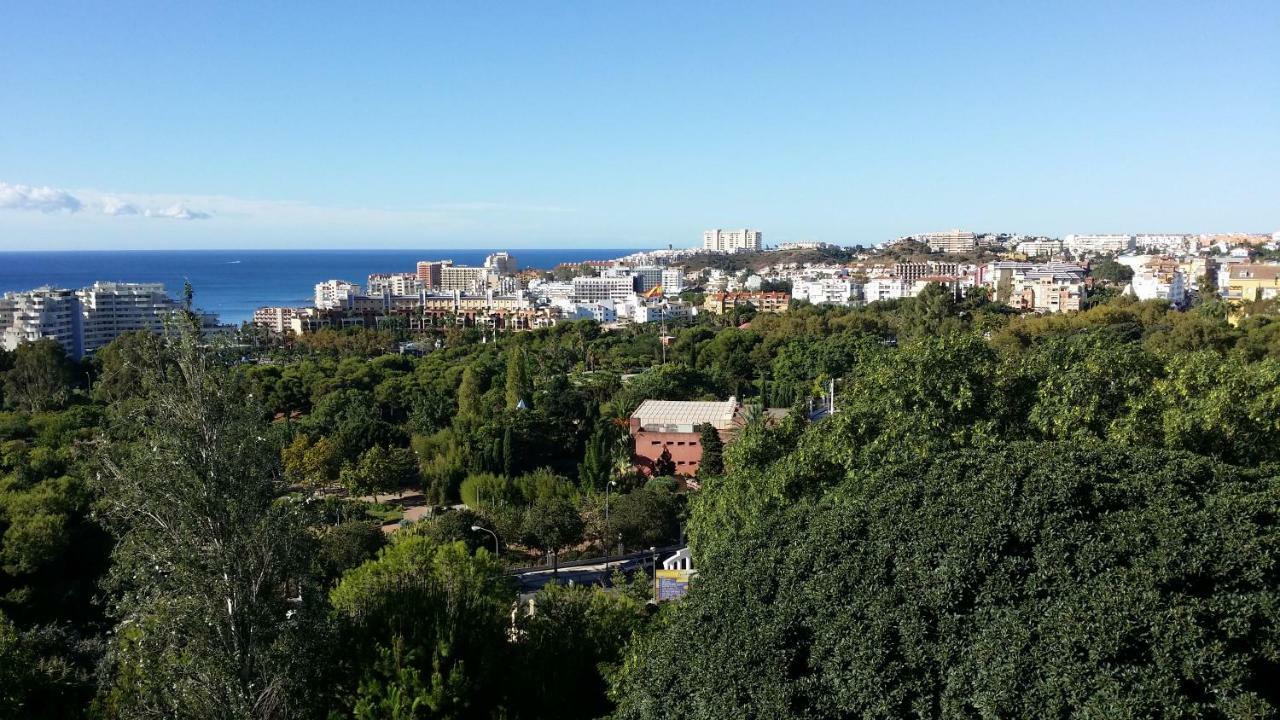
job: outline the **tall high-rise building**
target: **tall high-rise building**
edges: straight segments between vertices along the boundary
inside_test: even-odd
[[[487,267],[474,267],[446,264],[441,267],[440,276],[440,283],[436,289],[443,292],[481,293],[499,286],[499,275],[495,269]]]
[[[0,300],[0,327],[3,331],[2,343],[5,350],[15,350],[19,344],[45,339],[52,339],[60,343],[68,355],[77,359],[83,356],[83,316],[80,299],[73,290],[59,289],[46,286],[29,291],[7,293]]]
[[[757,251],[762,250],[762,232],[750,229],[732,230],[715,229],[704,231],[703,242],[703,249],[722,252]]]
[[[491,254],[487,256],[484,262],[484,267],[493,269],[501,275],[510,275],[516,273],[518,269],[518,264],[515,257],[511,256],[508,252],[503,251]]]
[[[59,342],[70,357],[79,358],[106,345],[122,334],[132,331],[159,331],[163,329],[165,319],[180,308],[179,303],[166,294],[163,284],[98,282],[91,286],[77,290],[44,287],[25,292],[9,293],[0,298],[0,345],[11,350],[23,343],[48,338]]]
[[[314,287],[314,307],[325,309],[339,307],[347,303],[350,298],[360,294],[361,290],[360,285],[344,280],[333,279],[317,283]]]
[[[416,273],[424,288],[429,292],[439,290],[442,280],[442,272],[444,267],[448,265],[452,265],[452,261],[419,261],[416,266]]]
[[[179,309],[178,303],[167,295],[164,285],[159,283],[131,283],[97,282],[91,286],[77,291],[83,314],[84,352],[91,352],[106,345],[123,333],[142,330],[157,332],[163,329],[164,319]]]

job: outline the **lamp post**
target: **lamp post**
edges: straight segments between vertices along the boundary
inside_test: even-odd
[[[481,531],[490,534],[494,540],[494,552],[495,558],[500,558],[499,544],[499,540],[496,532],[478,525],[472,525],[470,529],[473,531]]]
[[[616,480],[609,480],[606,485],[605,510],[605,522],[606,526],[604,535],[606,543],[605,550],[605,571],[608,572],[610,549],[609,545],[610,535],[609,504],[609,493],[610,487],[618,485]]]
[[[655,603],[660,601],[658,579],[656,573],[656,565],[657,555],[655,547],[651,546],[648,550],[651,555],[652,567],[652,573],[654,593],[654,599]]]

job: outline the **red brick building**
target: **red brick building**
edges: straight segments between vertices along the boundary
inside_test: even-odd
[[[633,465],[646,475],[652,475],[655,465],[664,452],[669,453],[677,475],[690,476],[696,474],[702,455],[700,428],[704,423],[710,423],[726,442],[737,425],[738,404],[735,398],[722,402],[699,402],[646,400],[630,417],[630,432],[633,442]]]

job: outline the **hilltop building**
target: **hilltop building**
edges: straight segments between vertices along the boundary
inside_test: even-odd
[[[976,235],[972,232],[955,229],[944,232],[926,233],[917,237],[919,241],[928,245],[931,251],[947,253],[962,253],[973,252],[976,248]]]
[[[704,232],[703,241],[704,250],[724,252],[760,251],[763,246],[762,231],[748,229],[734,230],[712,229]]]

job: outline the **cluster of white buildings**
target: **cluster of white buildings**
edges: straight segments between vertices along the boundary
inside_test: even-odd
[[[168,296],[162,284],[141,283],[96,282],[91,286],[77,290],[43,287],[28,291],[7,293],[0,297],[0,345],[10,351],[23,343],[48,338],[60,343],[69,356],[77,359],[102,347],[126,332],[142,330],[157,331],[162,330],[165,319],[181,307],[176,300]],[[206,325],[216,324],[216,319],[211,316],[202,316]]]
[[[616,262],[600,269],[599,276],[580,276],[564,282],[534,280],[529,283],[528,292],[542,305],[556,309],[563,317],[575,319],[593,319],[603,324],[640,323],[691,318],[697,309],[675,298],[685,287],[683,268],[654,265],[634,265]]]
[[[515,258],[504,252],[490,255],[481,267],[459,266],[448,260],[418,262],[414,272],[370,274],[364,286],[338,278],[316,284],[313,308],[263,307],[255,311],[254,324],[278,334],[302,334],[326,327],[374,326],[391,318],[403,321],[409,330],[455,325],[524,330],[552,325],[563,319],[591,318],[603,324],[656,321],[691,317],[696,310],[674,298],[685,287],[683,270],[657,264],[591,263],[600,274],[575,277],[565,282],[533,278],[523,285]]]

